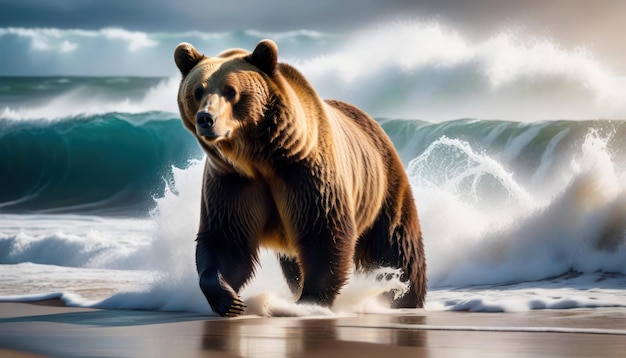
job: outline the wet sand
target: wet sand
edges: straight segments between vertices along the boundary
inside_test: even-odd
[[[115,311],[65,307],[58,299],[36,303],[0,303],[0,357],[26,357],[49,356],[76,357],[92,356],[105,357],[235,357],[239,356],[268,357],[488,357],[624,357],[626,350],[626,309],[597,309],[551,310],[511,313],[431,312],[420,310],[403,310],[388,314],[362,314],[337,317],[273,318],[250,316],[233,319],[224,319],[193,314],[145,311]]]

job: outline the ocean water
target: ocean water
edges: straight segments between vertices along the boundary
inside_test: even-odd
[[[128,43],[126,57],[136,56],[145,47],[149,56],[160,55],[171,74],[157,77],[105,76],[58,76],[0,77],[0,300],[35,300],[60,296],[68,305],[212,313],[197,286],[194,257],[194,241],[198,219],[203,154],[194,139],[183,129],[177,112],[176,95],[179,79],[170,55],[177,41],[190,41],[209,55],[230,47],[252,48],[261,37],[276,38],[283,59],[301,69],[323,97],[349,101],[372,113],[392,139],[406,166],[420,215],[428,264],[427,310],[510,311],[626,306],[626,141],[626,82],[584,50],[562,48],[550,39],[531,38],[510,30],[473,42],[451,28],[435,22],[403,22],[341,36],[309,32],[264,34],[252,31],[224,34],[147,34]],[[380,292],[405,289],[388,268],[368,276],[355,273],[332,308],[295,305],[272,252],[263,252],[258,276],[241,292],[253,315],[331,315],[346,312],[387,312],[375,299]],[[41,29],[2,30],[0,42],[10,37],[35,47],[35,39],[48,44],[47,51],[75,49],[75,62],[81,62],[80,48],[119,38],[59,30],[54,36]],[[389,274],[390,280],[376,281],[380,273]],[[372,56],[371,43],[382,46]]]

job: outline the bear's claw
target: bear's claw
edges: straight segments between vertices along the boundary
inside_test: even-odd
[[[237,298],[238,299],[233,300],[232,304],[231,304],[229,309],[225,312],[224,316],[229,317],[235,317],[240,315],[244,313],[247,307],[246,306],[242,300]]]
[[[238,297],[234,298],[226,296],[221,295],[217,296],[206,297],[213,311],[223,317],[236,317],[243,314],[247,308],[243,301]]]
[[[219,271],[213,270],[204,273],[200,278],[200,287],[213,311],[223,317],[235,317],[245,313],[246,305],[232,288],[224,279]]]

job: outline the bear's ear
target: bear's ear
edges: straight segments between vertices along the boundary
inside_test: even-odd
[[[180,43],[176,48],[174,54],[175,63],[183,76],[184,78],[205,56],[199,53],[191,44],[187,43]]]
[[[246,60],[257,67],[262,71],[271,76],[274,75],[277,68],[278,62],[278,47],[274,41],[267,39],[260,41],[254,50],[253,53],[247,56]]]

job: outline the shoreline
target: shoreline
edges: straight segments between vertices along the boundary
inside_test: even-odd
[[[491,356],[524,357],[530,356],[607,357],[621,357],[626,350],[626,309],[616,308],[530,311],[521,313],[485,313],[413,310],[402,310],[389,314],[357,314],[328,317],[272,317],[244,316],[240,318],[227,319],[182,312],[137,311],[105,310],[64,306],[60,299],[27,303],[0,302],[0,356],[62,356],[66,357],[93,356],[109,357],[130,356],[287,356],[309,357],[324,355],[328,358],[346,356],[373,357],[385,355],[411,355],[415,357]]]

